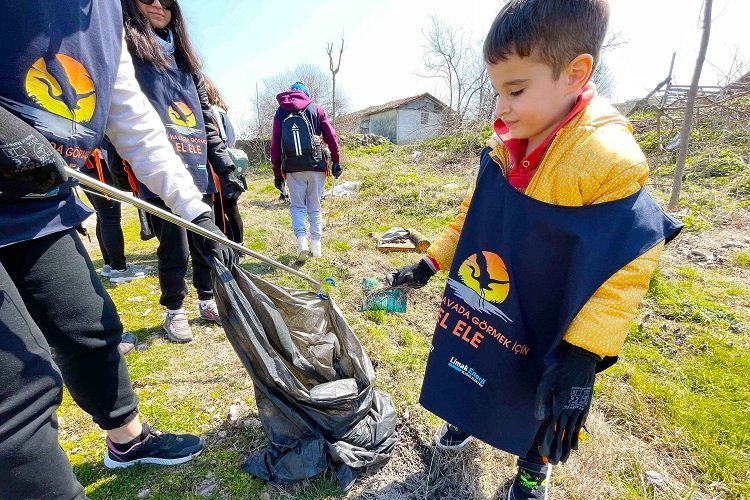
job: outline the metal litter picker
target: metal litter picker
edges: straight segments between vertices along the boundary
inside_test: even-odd
[[[241,254],[247,255],[304,279],[315,287],[315,291],[294,289],[278,286],[245,271],[236,264],[229,269],[214,260],[214,292],[226,335],[252,379],[259,416],[269,442],[266,447],[253,453],[244,464],[243,470],[266,481],[278,483],[291,483],[318,475],[332,466],[343,490],[349,489],[362,469],[389,459],[397,442],[395,409],[391,398],[374,387],[375,373],[371,361],[335,303],[325,292],[326,280],[322,283],[296,270],[204,229],[78,172],[69,170],[69,175],[88,187],[120,201],[134,205],[156,216],[224,244]]]

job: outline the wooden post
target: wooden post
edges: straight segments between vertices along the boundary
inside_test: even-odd
[[[681,189],[685,163],[693,121],[695,99],[710,37],[712,4],[714,0],[704,0],[703,26],[703,30],[700,47],[690,87],[687,98],[684,120],[681,129],[678,156],[674,177],[672,191],[668,207],[669,212],[676,210],[679,200]]]

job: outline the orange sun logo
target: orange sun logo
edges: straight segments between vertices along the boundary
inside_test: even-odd
[[[84,66],[73,58],[64,54],[57,54],[51,59],[39,58],[27,72],[25,82],[25,89],[29,97],[40,106],[49,112],[80,123],[90,121],[94,114],[96,103],[96,92],[92,78]]]
[[[497,254],[487,251],[482,251],[467,258],[460,267],[458,272],[463,283],[484,299],[496,303],[502,303],[508,297],[510,286],[509,275],[505,263]]]
[[[176,125],[188,127],[194,127],[196,124],[196,119],[195,115],[188,105],[181,101],[176,101],[170,105],[168,109],[168,114],[171,121]]]

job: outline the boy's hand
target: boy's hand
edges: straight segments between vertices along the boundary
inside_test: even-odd
[[[274,185],[277,190],[282,191],[283,189],[283,185],[284,181],[283,178],[279,177],[275,177],[274,180]]]
[[[560,358],[546,369],[538,386],[535,409],[535,415],[538,420],[546,421],[546,429],[538,452],[553,464],[566,461],[572,449],[577,449],[580,430],[584,425],[590,408],[598,356],[563,341]]]
[[[422,288],[436,272],[425,257],[415,264],[403,267],[386,276],[386,280],[390,286],[394,287],[401,286],[407,286],[411,288]]]

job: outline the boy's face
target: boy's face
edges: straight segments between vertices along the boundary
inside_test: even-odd
[[[532,57],[519,57],[515,54],[510,56],[504,61],[487,65],[487,70],[493,86],[498,94],[495,111],[496,118],[500,118],[508,127],[512,136],[518,139],[529,139],[529,151],[539,145],[572,108],[580,90],[586,82],[588,75],[579,83],[582,75],[570,74],[574,60],[555,80],[552,68],[546,64],[537,61]]]

